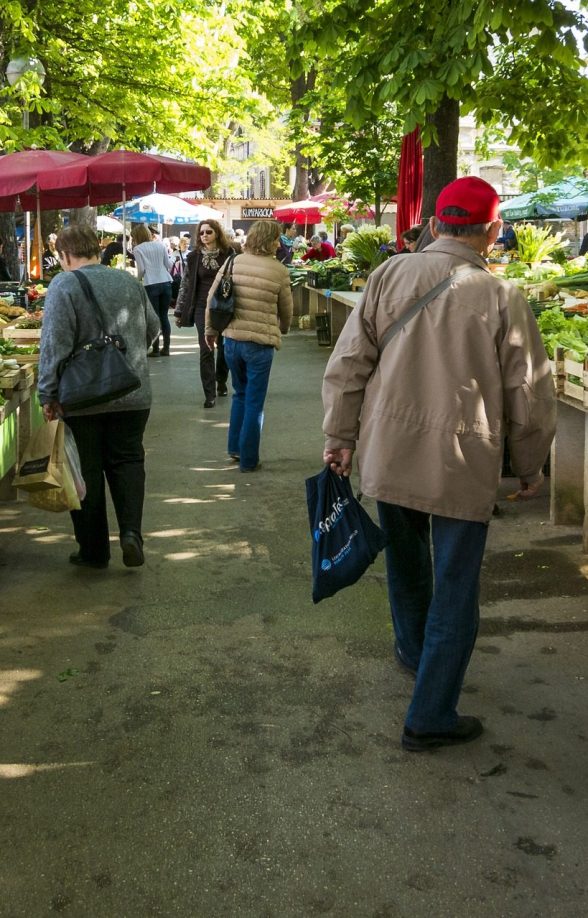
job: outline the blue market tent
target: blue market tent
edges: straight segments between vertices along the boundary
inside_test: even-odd
[[[500,211],[502,218],[511,221],[530,219],[576,219],[588,214],[588,180],[581,177],[570,177],[552,185],[543,188],[535,192],[524,194],[501,203]]]

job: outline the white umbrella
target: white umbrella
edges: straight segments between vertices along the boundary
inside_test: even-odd
[[[222,214],[218,211],[203,205],[197,205],[177,196],[154,193],[127,202],[124,208],[125,218],[133,222],[158,223],[169,225],[196,224],[205,219],[222,219]],[[114,216],[123,216],[123,206],[115,209]]]
[[[99,215],[97,218],[97,231],[113,234],[119,234],[123,232],[124,228],[123,223],[117,219],[106,215]]]

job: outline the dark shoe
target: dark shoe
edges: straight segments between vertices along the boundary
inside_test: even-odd
[[[217,396],[222,397],[226,397],[228,394],[228,390],[226,384],[218,384],[217,387]]]
[[[240,461],[240,457],[238,454],[234,454],[230,453],[229,455],[230,459],[234,461],[234,462],[238,462]]]
[[[259,463],[254,467],[248,468],[242,467],[241,466],[240,471],[244,473],[255,472],[261,469],[263,464]]]
[[[160,354],[159,350],[151,350],[148,354],[147,356],[151,358],[159,357],[161,355]]]
[[[204,403],[204,408],[208,408],[207,409],[216,407],[215,406],[216,402],[215,398],[206,398],[205,402]]]
[[[133,531],[128,531],[121,534],[120,542],[123,555],[123,564],[127,567],[138,567],[144,565],[144,557],[142,539],[140,535]]]
[[[401,740],[402,747],[406,750],[418,752],[444,746],[451,746],[470,742],[478,738],[483,732],[483,726],[478,718],[471,716],[460,716],[455,727],[451,731],[436,733],[417,733],[405,726]]]
[[[160,352],[160,356],[164,357],[168,357],[170,356],[170,352],[169,347],[163,347]]]
[[[87,560],[81,556],[80,552],[70,554],[69,558],[69,562],[77,566],[98,569],[107,569],[109,562],[107,561],[100,562]]]
[[[417,673],[417,669],[411,666],[406,660],[401,650],[400,650],[397,640],[394,643],[394,652],[396,660],[400,667],[406,672],[415,677]]]

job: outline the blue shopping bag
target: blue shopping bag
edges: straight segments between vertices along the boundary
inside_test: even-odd
[[[339,476],[327,465],[320,473],[305,480],[312,545],[312,576],[313,580],[312,599],[315,604],[358,581],[387,543],[387,536],[373,521],[353,494],[349,478]]]

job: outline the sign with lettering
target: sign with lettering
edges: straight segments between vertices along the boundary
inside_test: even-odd
[[[242,210],[242,217],[250,219],[273,218],[273,207],[244,207]]]

